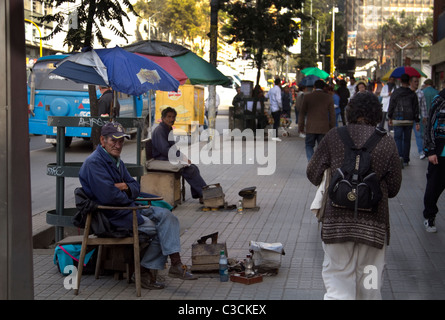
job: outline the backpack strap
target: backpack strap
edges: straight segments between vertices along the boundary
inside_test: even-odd
[[[378,127],[377,126],[373,133],[365,143],[362,148],[364,150],[368,152],[369,153],[373,152],[372,151],[380,140],[381,140],[381,138],[387,134],[386,130],[382,128]]]
[[[350,148],[348,149],[357,149],[348,131],[346,126],[342,126],[344,127],[339,127],[337,131],[340,136],[340,137],[345,145],[346,146]]]
[[[387,134],[387,132],[384,128],[376,127],[375,130],[362,147],[361,149],[363,149],[370,153],[372,152],[372,151],[380,140],[381,138]],[[338,132],[344,144],[351,149],[358,149],[355,145],[348,131],[346,126],[345,126],[338,128]]]

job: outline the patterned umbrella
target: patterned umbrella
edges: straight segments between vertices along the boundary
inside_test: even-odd
[[[139,54],[154,61],[165,69],[170,68],[169,71],[175,78],[183,84],[185,75],[187,80],[192,84],[211,85],[223,85],[230,84],[231,80],[224,75],[213,65],[182,46],[162,41],[150,40],[145,40],[123,47],[127,51]]]
[[[67,57],[57,64],[55,69],[50,73],[53,73],[76,82],[81,83],[109,86],[115,91],[122,92],[131,95],[138,96],[151,90],[172,91],[177,91],[179,83],[176,79],[157,64],[147,59],[117,47],[110,49],[98,49],[74,54]]]
[[[397,79],[401,77],[404,74],[408,74],[411,78],[412,76],[419,77],[427,77],[427,75],[425,74],[420,70],[416,68],[408,66],[401,66],[403,67],[399,67],[391,69],[382,77],[382,80],[385,81],[389,80],[390,77],[393,77]]]

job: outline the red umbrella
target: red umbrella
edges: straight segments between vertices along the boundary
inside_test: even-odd
[[[180,86],[184,84],[188,78],[187,76],[182,69],[178,64],[172,57],[166,56],[157,56],[138,53],[134,53],[140,56],[144,57],[154,62],[160,66],[165,70],[177,80],[180,82]]]
[[[404,67],[399,67],[393,70],[392,74],[390,75],[396,78],[400,78],[402,74],[407,74],[411,77],[413,76],[417,77],[426,76],[426,75],[420,72],[415,68],[408,66],[402,66]]]

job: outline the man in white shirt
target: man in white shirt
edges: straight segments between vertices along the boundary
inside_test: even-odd
[[[350,80],[349,85],[347,87],[350,92],[350,99],[355,93],[355,91],[356,81],[354,77],[351,77]]]
[[[278,128],[280,124],[280,120],[282,105],[282,100],[281,98],[282,94],[281,89],[281,85],[280,87],[281,82],[279,78],[276,78],[274,84],[275,84],[273,88],[268,91],[265,96],[270,102],[270,110],[274,121],[273,128],[276,132],[276,138],[271,138],[274,140],[280,141],[282,140],[278,138]]]

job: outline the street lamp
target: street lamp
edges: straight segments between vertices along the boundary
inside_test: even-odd
[[[156,12],[150,16],[148,20],[149,24],[148,29],[148,40],[151,40],[151,18],[155,16],[157,14],[161,12]]]
[[[332,78],[334,75],[334,53],[335,35],[335,13],[337,13],[340,11],[339,10],[336,6],[335,8],[335,3],[333,3],[332,10],[332,26],[331,35],[330,58],[330,74]]]
[[[40,43],[40,57],[42,57],[42,35],[40,29],[37,25],[37,24],[30,20],[26,19],[24,19],[24,20],[33,24],[37,29],[39,33]]]
[[[396,43],[395,45],[400,49],[401,49],[400,54],[400,65],[402,66],[404,63],[403,59],[404,57],[404,49],[408,47],[408,45],[412,42],[407,43],[405,46],[400,46],[400,45]]]

